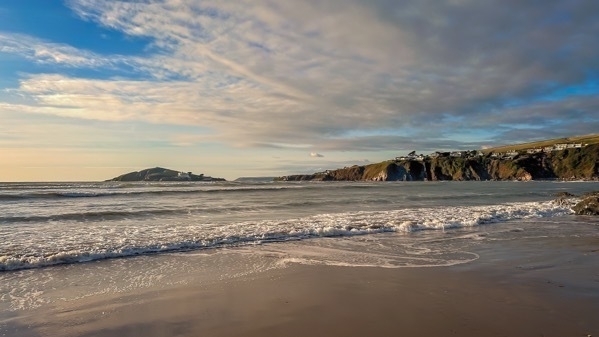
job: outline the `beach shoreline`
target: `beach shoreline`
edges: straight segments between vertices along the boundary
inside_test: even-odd
[[[574,239],[538,238],[517,242],[485,244],[476,251],[481,257],[475,261],[453,266],[418,268],[388,268],[290,264],[286,267],[219,281],[200,284],[190,283],[157,290],[149,289],[127,293],[94,296],[62,304],[58,307],[35,310],[26,315],[5,320],[3,336],[200,336],[389,336],[393,335],[416,336],[599,336],[599,322],[595,321],[599,308],[599,272],[595,268],[599,259],[597,236]]]

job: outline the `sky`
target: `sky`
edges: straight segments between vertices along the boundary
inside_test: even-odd
[[[413,151],[426,154],[438,150],[480,149],[484,147],[599,132],[599,1],[591,0],[123,0],[1,0],[0,5],[0,181],[75,181],[108,179],[126,172],[158,166],[231,179],[244,176],[273,176],[311,172],[382,161]]]

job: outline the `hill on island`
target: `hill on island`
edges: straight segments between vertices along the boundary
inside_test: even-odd
[[[215,178],[201,174],[197,175],[190,172],[186,172],[173,170],[159,167],[150,168],[139,171],[130,172],[108,180],[106,181],[120,181],[125,182],[148,181],[201,181],[205,182],[220,181],[226,181],[222,178]]]
[[[577,137],[501,147],[479,151],[436,152],[430,155],[417,155],[413,152],[406,156],[370,165],[348,167],[310,174],[283,176],[275,179],[279,181],[427,181],[455,180],[459,181],[472,180],[516,180],[521,181],[550,179],[573,180],[599,180],[599,135],[591,136]]]

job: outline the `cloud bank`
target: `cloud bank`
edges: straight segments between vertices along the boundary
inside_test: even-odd
[[[0,102],[0,110],[108,122],[138,121],[154,124],[194,126],[209,131],[186,137],[180,143],[215,141],[235,147],[317,148],[329,151],[367,151],[408,149],[471,148],[494,142],[510,142],[599,131],[599,38],[599,2],[590,0],[557,0],[548,2],[505,0],[392,1],[388,0],[313,0],[299,1],[241,0],[236,2],[176,0],[148,1],[111,1],[71,0],[66,3],[80,18],[126,34],[152,39],[146,56],[105,55],[22,35],[0,33],[0,52],[19,55],[33,62],[79,68],[122,70],[122,76],[106,79],[73,76],[67,72],[24,74],[12,94],[22,98],[18,102]]]

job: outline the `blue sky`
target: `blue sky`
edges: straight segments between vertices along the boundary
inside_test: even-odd
[[[233,179],[240,176],[271,176],[315,171],[384,160],[415,150],[424,153],[445,149],[478,149],[486,146],[599,132],[599,19],[599,2],[592,0],[500,0],[327,0],[281,1],[259,0],[221,1],[164,0],[160,1],[24,0],[3,0],[0,4],[0,181],[39,180],[102,180],[129,171],[159,166]]]

